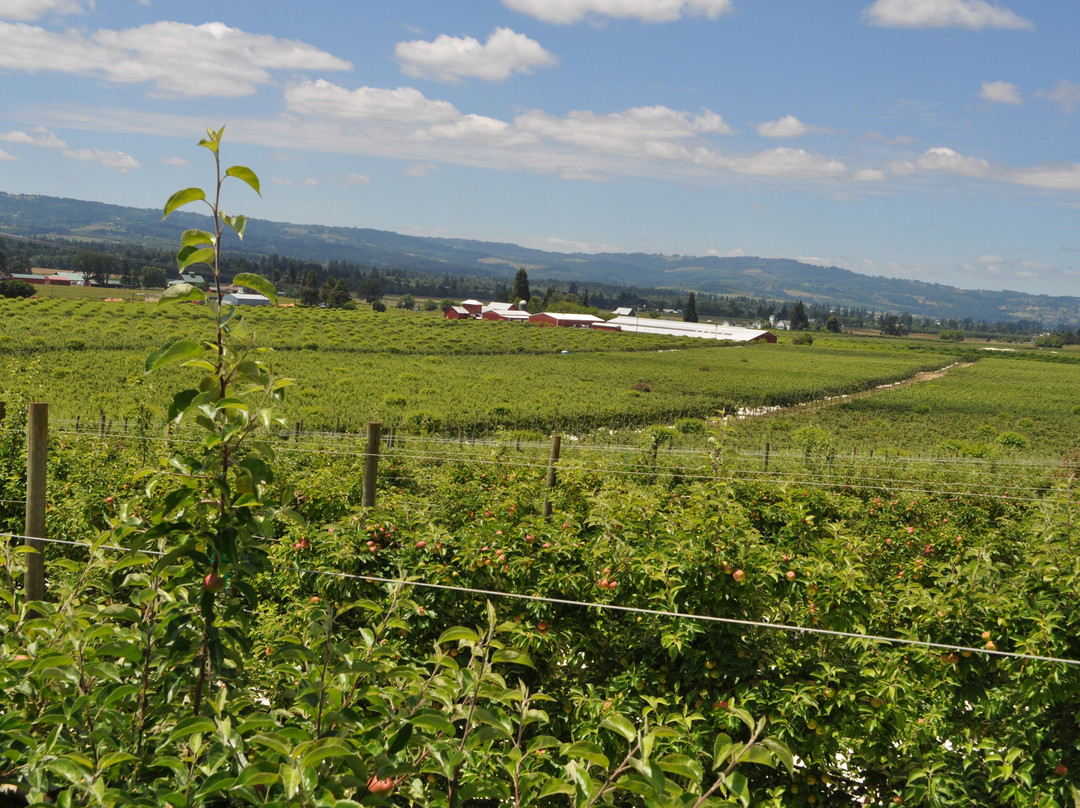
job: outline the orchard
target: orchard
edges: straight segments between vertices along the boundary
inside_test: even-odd
[[[62,435],[50,451],[46,598],[27,603],[20,584],[26,563],[14,509],[0,505],[6,531],[0,574],[0,778],[6,799],[27,805],[310,806],[596,806],[1074,805],[1080,798],[1069,772],[1080,770],[1078,493],[1071,467],[1016,469],[1005,489],[998,474],[952,468],[949,483],[911,470],[901,479],[876,477],[857,467],[825,478],[810,461],[799,474],[725,474],[724,458],[702,451],[702,474],[652,457],[577,454],[548,489],[545,468],[509,441],[466,454],[435,443],[388,448],[376,507],[361,505],[363,450],[309,451],[281,440],[283,399],[289,386],[240,314],[182,287],[164,307],[199,299],[212,326],[149,354],[149,377],[171,367],[183,381],[148,460],[144,440]],[[221,130],[202,141],[219,166],[213,193],[188,188],[169,199],[165,213],[192,203],[209,205],[214,228],[184,233],[179,265],[215,264],[224,230],[242,231],[246,221],[216,207],[223,183],[260,190],[251,170],[218,164]],[[20,402],[10,401],[0,451],[0,503],[17,500],[26,457],[18,435]],[[273,297],[264,279],[240,275],[235,282]]]

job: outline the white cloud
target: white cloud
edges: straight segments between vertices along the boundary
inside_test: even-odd
[[[501,83],[516,72],[530,73],[533,69],[557,65],[558,59],[533,39],[505,27],[500,27],[493,32],[484,44],[472,37],[455,37],[441,35],[431,42],[423,41],[402,42],[395,47],[395,54],[403,71],[409,76],[453,82],[468,76]]]
[[[112,168],[122,173],[132,170],[141,169],[141,165],[129,154],[119,151],[95,149],[63,149],[60,154],[74,160],[97,162],[108,168]]]
[[[349,184],[356,185],[363,184],[367,184],[371,182],[371,177],[354,172],[352,172],[345,176],[345,181]]]
[[[1080,191],[1080,164],[1046,164],[1029,168],[1014,168],[1009,170],[1006,176],[1008,180],[1017,184],[1049,190],[1062,191]]]
[[[185,167],[189,165],[189,161],[185,158],[177,156],[173,156],[171,157],[165,157],[159,158],[159,162],[163,164],[178,167]]]
[[[48,14],[62,15],[71,14],[81,14],[94,7],[94,1],[82,2],[78,0],[0,0],[0,20],[12,20],[25,22],[34,21]]]
[[[855,170],[852,174],[852,179],[857,182],[881,182],[886,180],[888,176],[886,171],[879,169],[867,169]]]
[[[746,255],[745,249],[737,248],[722,252],[718,250],[710,248],[702,255],[713,257],[742,257]]]
[[[304,179],[303,184],[306,187],[317,187],[320,183],[318,179],[314,177],[308,177]]]
[[[874,25],[901,28],[964,28],[978,30],[989,28],[1020,30],[1034,30],[1034,24],[1001,5],[983,0],[877,0],[863,12],[864,19]]]
[[[73,29],[60,34],[20,23],[0,23],[0,67],[27,72],[52,71],[97,77],[117,84],[152,83],[160,94],[194,97],[203,96],[237,97],[254,93],[257,86],[272,83],[271,70],[349,70],[352,64],[305,43],[263,35],[250,34],[214,21],[200,25],[163,21],[135,28],[120,30],[101,29],[88,35]]]
[[[987,264],[1000,263],[1004,260],[1001,256],[994,254],[986,255],[976,258],[977,262]]]
[[[915,163],[916,168],[928,171],[940,171],[973,178],[988,178],[994,173],[994,166],[984,159],[967,157],[962,155],[950,148],[944,147],[935,147],[926,151]]]
[[[1053,89],[1036,91],[1037,96],[1057,103],[1065,114],[1074,114],[1080,105],[1080,84],[1075,84],[1065,79],[1061,79]]]
[[[423,163],[415,163],[406,168],[404,172],[407,176],[418,177],[425,177],[433,172],[438,170],[438,166],[435,163],[425,162]]]
[[[841,178],[848,173],[847,167],[841,162],[823,155],[813,154],[801,149],[784,148],[768,150],[747,156],[730,156],[707,150],[699,151],[694,160],[700,165],[744,175],[779,178],[802,179],[818,179]]]
[[[966,157],[949,148],[937,147],[927,151],[911,165],[913,170],[950,173],[975,179],[994,180],[1024,186],[1056,191],[1080,191],[1080,163],[1059,164],[1043,164],[1032,167],[1023,167],[994,164],[981,158]],[[902,173],[894,169],[893,174]]]
[[[610,244],[602,242],[590,242],[565,239],[560,237],[550,236],[541,242],[543,249],[564,253],[586,253],[590,254],[620,252],[619,248]]]
[[[18,158],[0,148],[0,161],[16,161]]]
[[[992,103],[1017,105],[1022,103],[1021,95],[1017,86],[1008,82],[1000,81],[994,81],[992,82],[983,82],[979,94],[981,98]]]
[[[601,114],[590,111],[573,111],[561,118],[538,110],[529,111],[517,117],[513,123],[516,128],[541,138],[550,139],[566,144],[611,154],[647,154],[669,159],[687,156],[680,143],[704,134],[730,134],[731,130],[719,115],[706,110],[699,115],[692,115],[662,106],[632,108],[621,112]]]
[[[467,114],[452,122],[434,124],[428,131],[428,135],[438,138],[472,141],[506,141],[511,132],[510,124],[494,118],[472,114]]]
[[[52,132],[43,127],[38,127],[28,132],[18,130],[0,134],[0,142],[17,143],[45,148],[60,149],[66,148],[66,143]]]
[[[55,150],[65,157],[76,160],[96,162],[124,173],[130,170],[142,168],[136,159],[124,152],[95,149],[71,149],[66,142],[44,127],[38,127],[28,132],[16,130],[0,134],[0,142],[16,143]]]
[[[273,176],[268,180],[273,184],[283,186],[290,186],[294,183],[292,180]]]
[[[549,23],[568,24],[577,22],[589,16],[625,19],[634,18],[647,22],[670,22],[685,16],[704,16],[710,19],[715,19],[732,10],[732,0],[502,0],[505,6]]]
[[[451,123],[460,120],[461,114],[450,102],[429,100],[419,90],[402,86],[393,90],[368,87],[349,90],[321,79],[316,81],[290,85],[285,90],[285,100],[290,110],[301,114],[396,124]]]
[[[760,124],[757,128],[758,135],[771,138],[787,138],[800,136],[810,131],[811,127],[791,115],[787,115],[778,120]]]

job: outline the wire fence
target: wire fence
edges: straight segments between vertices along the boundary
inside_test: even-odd
[[[921,640],[910,638],[833,630],[814,626],[805,626],[774,622],[656,609],[642,606],[578,600],[517,592],[437,583],[407,578],[393,578],[331,570],[295,567],[296,572],[309,575],[394,586],[419,588],[499,599],[508,599],[606,612],[624,613],[682,621],[715,623],[809,636],[821,636],[954,653],[964,653],[1080,667],[1080,660],[1062,657],[1016,652]],[[120,552],[132,552],[125,547],[55,539],[35,539],[40,542]],[[158,557],[166,555],[165,551],[139,550],[135,552]],[[0,537],[26,540],[32,537],[9,533],[0,533]]]

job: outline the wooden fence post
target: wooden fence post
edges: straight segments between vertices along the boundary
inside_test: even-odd
[[[380,442],[381,422],[367,422],[367,442],[364,466],[363,493],[363,506],[368,507],[374,507],[376,503],[376,488]]]
[[[26,555],[26,569],[24,577],[24,597],[26,601],[44,601],[44,555],[45,520],[48,423],[48,405],[44,403],[30,403],[28,414],[26,510],[25,517],[25,545],[35,551]]]
[[[764,468],[767,472],[769,462],[770,446],[769,442],[766,442],[764,448],[763,462]]]
[[[6,414],[6,402],[1,400],[0,401],[0,425],[5,420]]]
[[[545,497],[543,508],[543,515],[545,519],[550,518],[552,511],[552,507],[550,499],[550,492],[556,487],[556,465],[559,459],[561,436],[556,434],[552,436],[551,450],[547,474],[547,479]]]

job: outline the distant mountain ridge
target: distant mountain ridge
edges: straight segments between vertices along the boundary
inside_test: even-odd
[[[1080,297],[1039,295],[1013,291],[969,290],[912,280],[863,275],[842,268],[815,266],[794,260],[750,257],[699,257],[634,253],[567,254],[533,249],[514,244],[450,238],[418,237],[365,228],[302,225],[251,219],[242,245],[236,243],[229,248],[251,255],[276,254],[306,261],[349,261],[363,266],[394,267],[428,273],[504,275],[509,279],[519,267],[525,267],[534,279],[629,285],[792,301],[800,299],[828,305],[901,312],[944,319],[970,319],[992,322],[1023,319],[1048,323],[1075,323],[1080,315]],[[206,217],[183,211],[162,222],[160,211],[54,197],[0,193],[0,234],[46,239],[82,239],[172,249],[182,229],[206,226]]]

